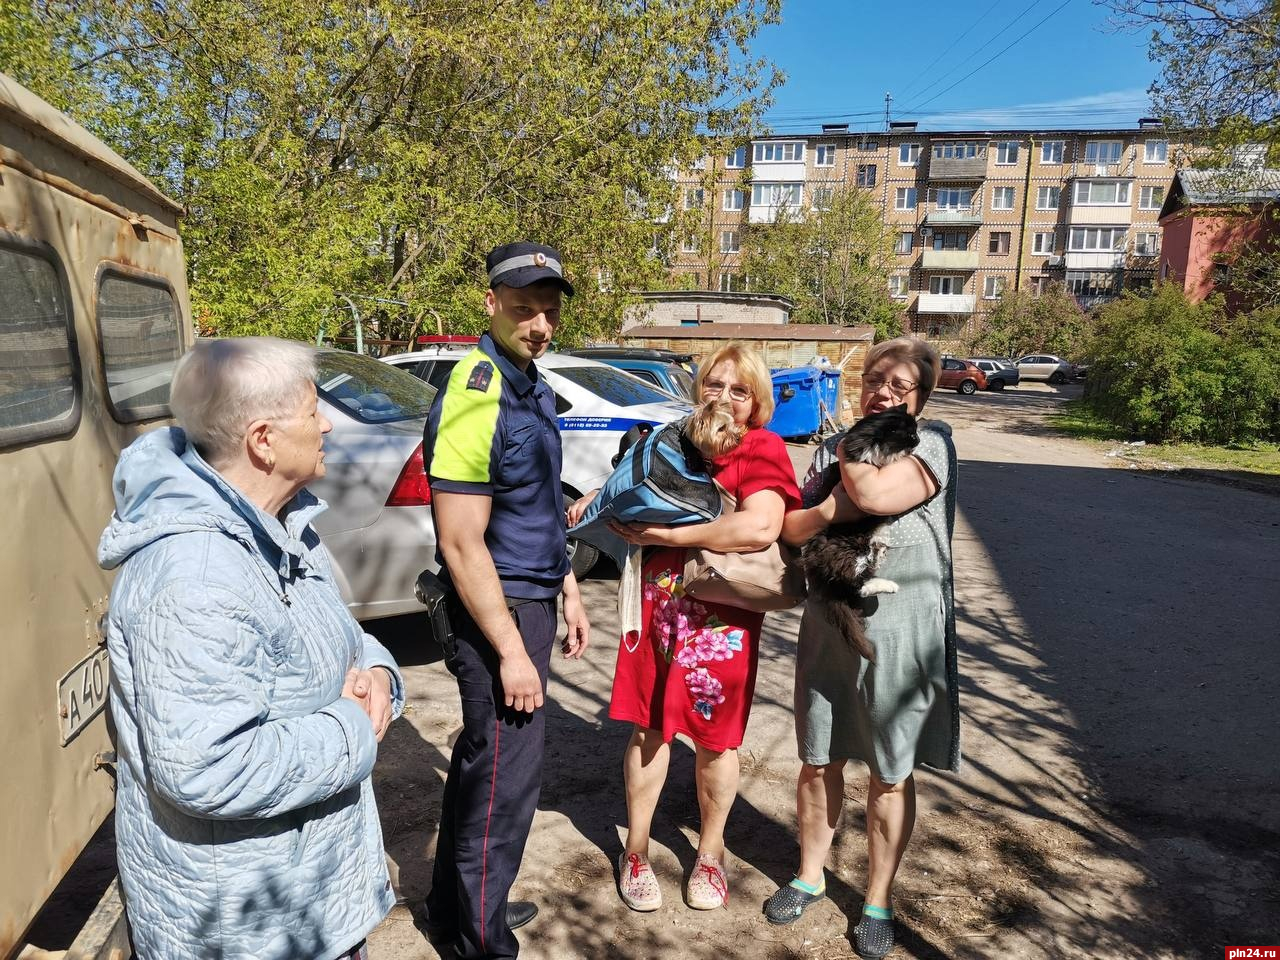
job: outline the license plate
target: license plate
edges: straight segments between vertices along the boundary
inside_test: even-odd
[[[67,744],[105,708],[107,701],[109,673],[108,655],[105,648],[100,648],[75,666],[59,681],[58,691],[62,744]]]

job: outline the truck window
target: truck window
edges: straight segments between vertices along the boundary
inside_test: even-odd
[[[70,314],[68,300],[54,262],[32,250],[0,245],[0,447],[64,435],[75,430],[79,417],[76,364],[69,326]]]
[[[182,352],[180,319],[172,293],[166,285],[109,271],[103,272],[98,294],[97,312],[103,363],[112,415],[118,422],[134,422],[169,415],[169,390],[174,366]]]

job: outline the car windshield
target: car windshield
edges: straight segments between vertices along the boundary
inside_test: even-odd
[[[597,366],[581,366],[557,367],[552,370],[555,374],[591,392],[613,404],[625,407],[654,403],[671,403],[675,398],[655,387],[649,385],[612,367],[601,365]]]
[[[322,397],[332,404],[341,407],[354,418],[366,423],[388,423],[426,417],[436,394],[435,388],[404,371],[369,357],[342,351],[323,351],[318,354],[317,389]]]

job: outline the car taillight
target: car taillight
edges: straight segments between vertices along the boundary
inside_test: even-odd
[[[386,501],[386,506],[424,506],[430,504],[430,493],[429,480],[425,471],[422,443],[419,443],[402,469]]]

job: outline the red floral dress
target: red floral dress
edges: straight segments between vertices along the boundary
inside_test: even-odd
[[[758,641],[764,614],[722,604],[703,603],[685,594],[681,581],[685,558],[685,548],[664,547],[647,552],[642,569],[643,584],[642,631],[621,637],[609,711],[610,718],[661,731],[665,742],[682,732],[700,746],[717,752],[741,746],[753,697],[758,660]],[[750,429],[737,449],[713,461],[712,475],[740,503],[761,490],[772,490],[782,497],[787,513],[801,505],[793,468],[782,438],[765,428]]]

